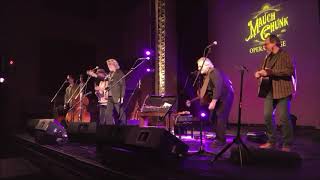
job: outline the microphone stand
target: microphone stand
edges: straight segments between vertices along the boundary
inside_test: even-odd
[[[82,94],[81,94],[84,89],[87,85],[87,84],[91,78],[91,76],[89,76],[86,81],[82,86],[81,88],[79,84],[80,89],[78,94],[76,95],[75,99],[77,99],[80,94],[80,108],[79,121],[82,122]]]
[[[206,47],[203,52],[203,57],[205,57],[205,59],[203,62],[199,71],[198,72],[196,77],[193,83],[193,87],[195,87],[195,85],[200,75],[202,70],[205,63],[205,61],[206,60],[208,56],[211,51],[211,46],[213,45],[210,45]]]
[[[135,62],[133,66],[135,65],[138,60],[144,60],[142,61],[136,66],[131,68],[130,71],[129,71],[117,81],[111,86],[106,89],[108,91],[113,88],[117,85],[125,78],[135,70],[141,65],[145,62],[146,59],[138,58]],[[121,118],[123,114],[119,114],[119,118]],[[125,122],[127,126],[127,119],[126,117],[126,122]],[[120,97],[120,104],[121,102],[121,98],[123,97]],[[124,110],[123,113],[125,113]]]
[[[205,58],[203,62],[202,63],[200,70],[199,70],[195,79],[193,83],[193,86],[194,88],[197,81],[199,82],[197,84],[201,83],[198,80],[199,77],[204,65],[207,58],[211,50],[211,46],[213,45],[209,45],[204,49],[203,53],[203,57]],[[200,146],[198,152],[195,154],[207,154],[211,155],[214,153],[206,152],[203,144],[203,121],[201,117],[200,119]]]
[[[245,158],[247,158],[252,155],[249,149],[246,145],[241,138],[240,129],[241,131],[241,121],[242,103],[242,99],[243,85],[243,81],[244,71],[248,71],[248,69],[244,66],[240,66],[240,91],[238,109],[238,115],[237,130],[237,134],[235,138],[233,139],[232,143],[229,144],[220,151],[210,162],[212,163],[216,161],[221,156],[234,144],[236,144],[239,152],[239,157],[241,168],[245,162],[242,161],[249,160]]]
[[[53,105],[53,112],[55,113],[56,108],[55,105],[56,104],[55,101],[56,98],[59,93],[62,89],[63,87],[67,82],[67,81],[66,79],[55,94],[54,96],[50,101],[51,103],[54,102]]]
[[[123,112],[125,112],[133,96],[138,88],[140,89],[139,85],[141,80],[139,78],[139,80],[133,91],[130,96],[127,103],[126,102],[126,106],[124,108]],[[122,117],[123,113],[122,113],[119,118],[120,120]],[[127,126],[127,117],[126,119],[126,122],[125,122]]]

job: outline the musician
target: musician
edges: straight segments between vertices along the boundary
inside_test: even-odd
[[[77,90],[79,90],[78,86],[75,82],[75,79],[73,75],[69,74],[67,77],[67,78],[69,85],[66,89],[65,91],[64,100],[64,106],[65,110],[69,105],[70,108],[72,104],[76,95],[77,95],[76,91],[80,92]]]
[[[122,105],[125,93],[125,87],[126,89],[125,81],[123,78],[120,82],[120,80],[124,75],[124,74],[120,69],[120,67],[116,59],[109,59],[105,61],[110,72],[108,74],[104,75],[102,73],[98,76],[98,74],[92,74],[94,78],[95,77],[99,77],[108,82],[108,85],[106,89],[107,91],[107,102],[105,102],[106,106],[106,107],[103,108],[103,112],[100,112],[101,117],[100,121],[100,125],[105,124],[113,124],[124,125],[125,123],[126,115],[123,109]],[[113,113],[114,109],[115,110],[117,114],[113,119]],[[114,119],[116,120],[118,121],[114,121]]]
[[[290,108],[291,100],[293,92],[293,85],[291,76],[294,74],[294,68],[288,53],[281,48],[280,47],[280,39],[275,35],[270,34],[264,43],[264,47],[266,51],[270,53],[264,61],[261,67],[261,69],[254,73],[257,79],[265,78],[263,79],[269,79],[267,86],[265,95],[260,96],[265,99],[264,102],[264,119],[266,127],[268,138],[268,142],[260,146],[260,148],[270,149],[271,148],[276,148],[277,144],[276,135],[276,126],[274,118],[274,111],[277,107],[277,111],[279,111],[279,115],[280,121],[282,125],[283,143],[281,150],[287,152],[291,150],[291,146],[293,142],[293,129],[292,124],[290,118]]]
[[[214,140],[212,145],[213,147],[225,145],[226,141],[225,132],[234,97],[234,94],[231,82],[221,71],[214,67],[214,66],[209,58],[201,57],[197,62],[199,71],[204,61],[203,67],[200,73],[205,76],[203,82],[200,92],[200,98],[204,98],[205,94],[210,99],[208,107],[210,111],[210,120],[216,120],[216,139]]]
[[[99,124],[103,125],[104,124],[114,124],[114,123],[113,119],[106,119],[108,118],[107,113],[107,95],[108,95],[106,91],[107,85],[107,81],[105,78],[107,75],[104,69],[98,69],[96,73],[98,81],[95,84],[95,94],[96,94],[98,98],[99,108]]]

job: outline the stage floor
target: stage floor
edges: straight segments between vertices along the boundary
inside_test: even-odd
[[[221,179],[320,179],[320,173],[317,168],[320,166],[320,130],[302,128],[296,130],[296,139],[293,148],[293,152],[297,152],[302,157],[302,164],[298,167],[291,167],[283,165],[276,161],[273,163],[258,163],[247,165],[242,167],[229,159],[230,155],[230,150],[226,151],[220,159],[212,164],[210,160],[214,158],[215,154],[221,151],[222,147],[216,148],[211,147],[211,137],[215,135],[208,132],[204,141],[205,151],[214,154],[197,154],[200,144],[200,140],[185,135],[180,138],[189,145],[189,154],[176,163],[166,164],[160,164],[156,161],[151,160],[147,162],[143,160],[135,162],[116,152],[106,155],[102,159],[96,152],[95,144],[68,143],[61,146],[57,145],[40,145],[35,142],[33,137],[26,133],[16,135],[15,142],[15,147],[20,149],[19,154],[24,158],[31,161],[37,165],[42,164],[32,161],[37,156],[44,156],[43,160],[49,159],[52,164],[56,163],[63,169],[68,169],[66,163],[77,164],[67,171],[73,172],[74,177],[81,177],[87,179],[96,179],[95,175],[100,173],[99,177],[108,176],[115,178],[120,177],[126,179],[214,179],[212,178]],[[252,149],[256,148],[259,144],[247,140],[246,136],[242,136],[242,140]],[[235,136],[235,128],[231,127],[227,132],[229,144]],[[259,129],[255,127],[244,127],[242,134],[255,129]],[[85,168],[89,172],[83,172]],[[60,174],[59,177],[65,177]],[[107,160],[110,156],[110,161]],[[43,170],[48,171],[48,169]]]

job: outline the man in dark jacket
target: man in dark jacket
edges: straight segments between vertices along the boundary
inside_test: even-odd
[[[225,135],[226,127],[231,109],[233,102],[234,94],[231,82],[221,71],[214,67],[210,59],[202,57],[197,62],[198,66],[198,70],[200,70],[203,63],[203,67],[200,73],[204,76],[203,84],[198,95],[201,101],[208,104],[208,108],[210,111],[210,119],[216,121],[216,137],[212,145],[213,147],[222,146],[226,144],[226,139]],[[205,100],[209,102],[204,102]],[[187,101],[187,106],[189,104]]]
[[[106,116],[107,114],[107,119],[112,119],[113,115],[113,111],[116,110],[117,114],[118,115],[113,118],[117,121],[116,124],[123,125],[125,125],[126,115],[124,111],[122,106],[126,88],[125,79],[120,80],[124,75],[124,74],[120,69],[120,67],[118,63],[115,59],[109,59],[106,61],[109,71],[110,71],[107,76],[108,86],[107,90],[109,90],[108,93],[108,100],[107,109]]]
[[[292,124],[290,118],[290,107],[293,90],[292,76],[294,73],[294,68],[289,56],[288,53],[280,48],[280,39],[275,35],[270,35],[265,41],[264,45],[267,52],[270,52],[264,61],[262,65],[260,70],[255,73],[255,78],[262,80],[260,86],[260,92],[266,92],[264,93],[259,93],[259,97],[265,98],[264,103],[264,119],[266,126],[267,134],[269,139],[267,143],[260,146],[260,148],[264,148],[267,149],[276,147],[276,125],[274,119],[274,111],[276,107],[279,114],[279,118],[282,125],[283,143],[282,147],[282,151],[290,151],[293,140],[293,129]]]
[[[107,97],[103,97],[104,101],[99,101],[100,108],[100,112],[99,125],[105,125],[103,124],[113,125],[111,124],[125,125],[126,115],[124,111],[122,106],[126,88],[125,79],[120,79],[125,75],[121,70],[117,60],[113,59],[107,59],[106,63],[110,72],[106,74],[101,70],[96,73],[92,72],[91,70],[88,74],[99,79],[100,80],[106,82],[107,87],[105,87],[104,83],[98,83],[102,85],[95,86],[95,91],[102,91],[106,89],[107,93],[98,93],[101,94],[106,94]],[[117,112],[116,116],[113,116],[114,109]]]

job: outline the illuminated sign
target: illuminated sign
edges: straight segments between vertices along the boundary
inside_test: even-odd
[[[286,41],[282,38],[281,37],[283,34],[287,32],[287,29],[289,25],[289,20],[288,16],[282,15],[281,14],[282,10],[280,6],[280,4],[273,6],[269,5],[271,4],[265,3],[259,11],[252,14],[252,16],[248,22],[248,34],[246,38],[245,39],[246,42],[250,42],[251,44],[249,51],[250,54],[257,53],[264,51],[263,44],[265,39],[271,34],[276,34],[279,38],[283,39],[281,41],[281,46],[286,46]]]

